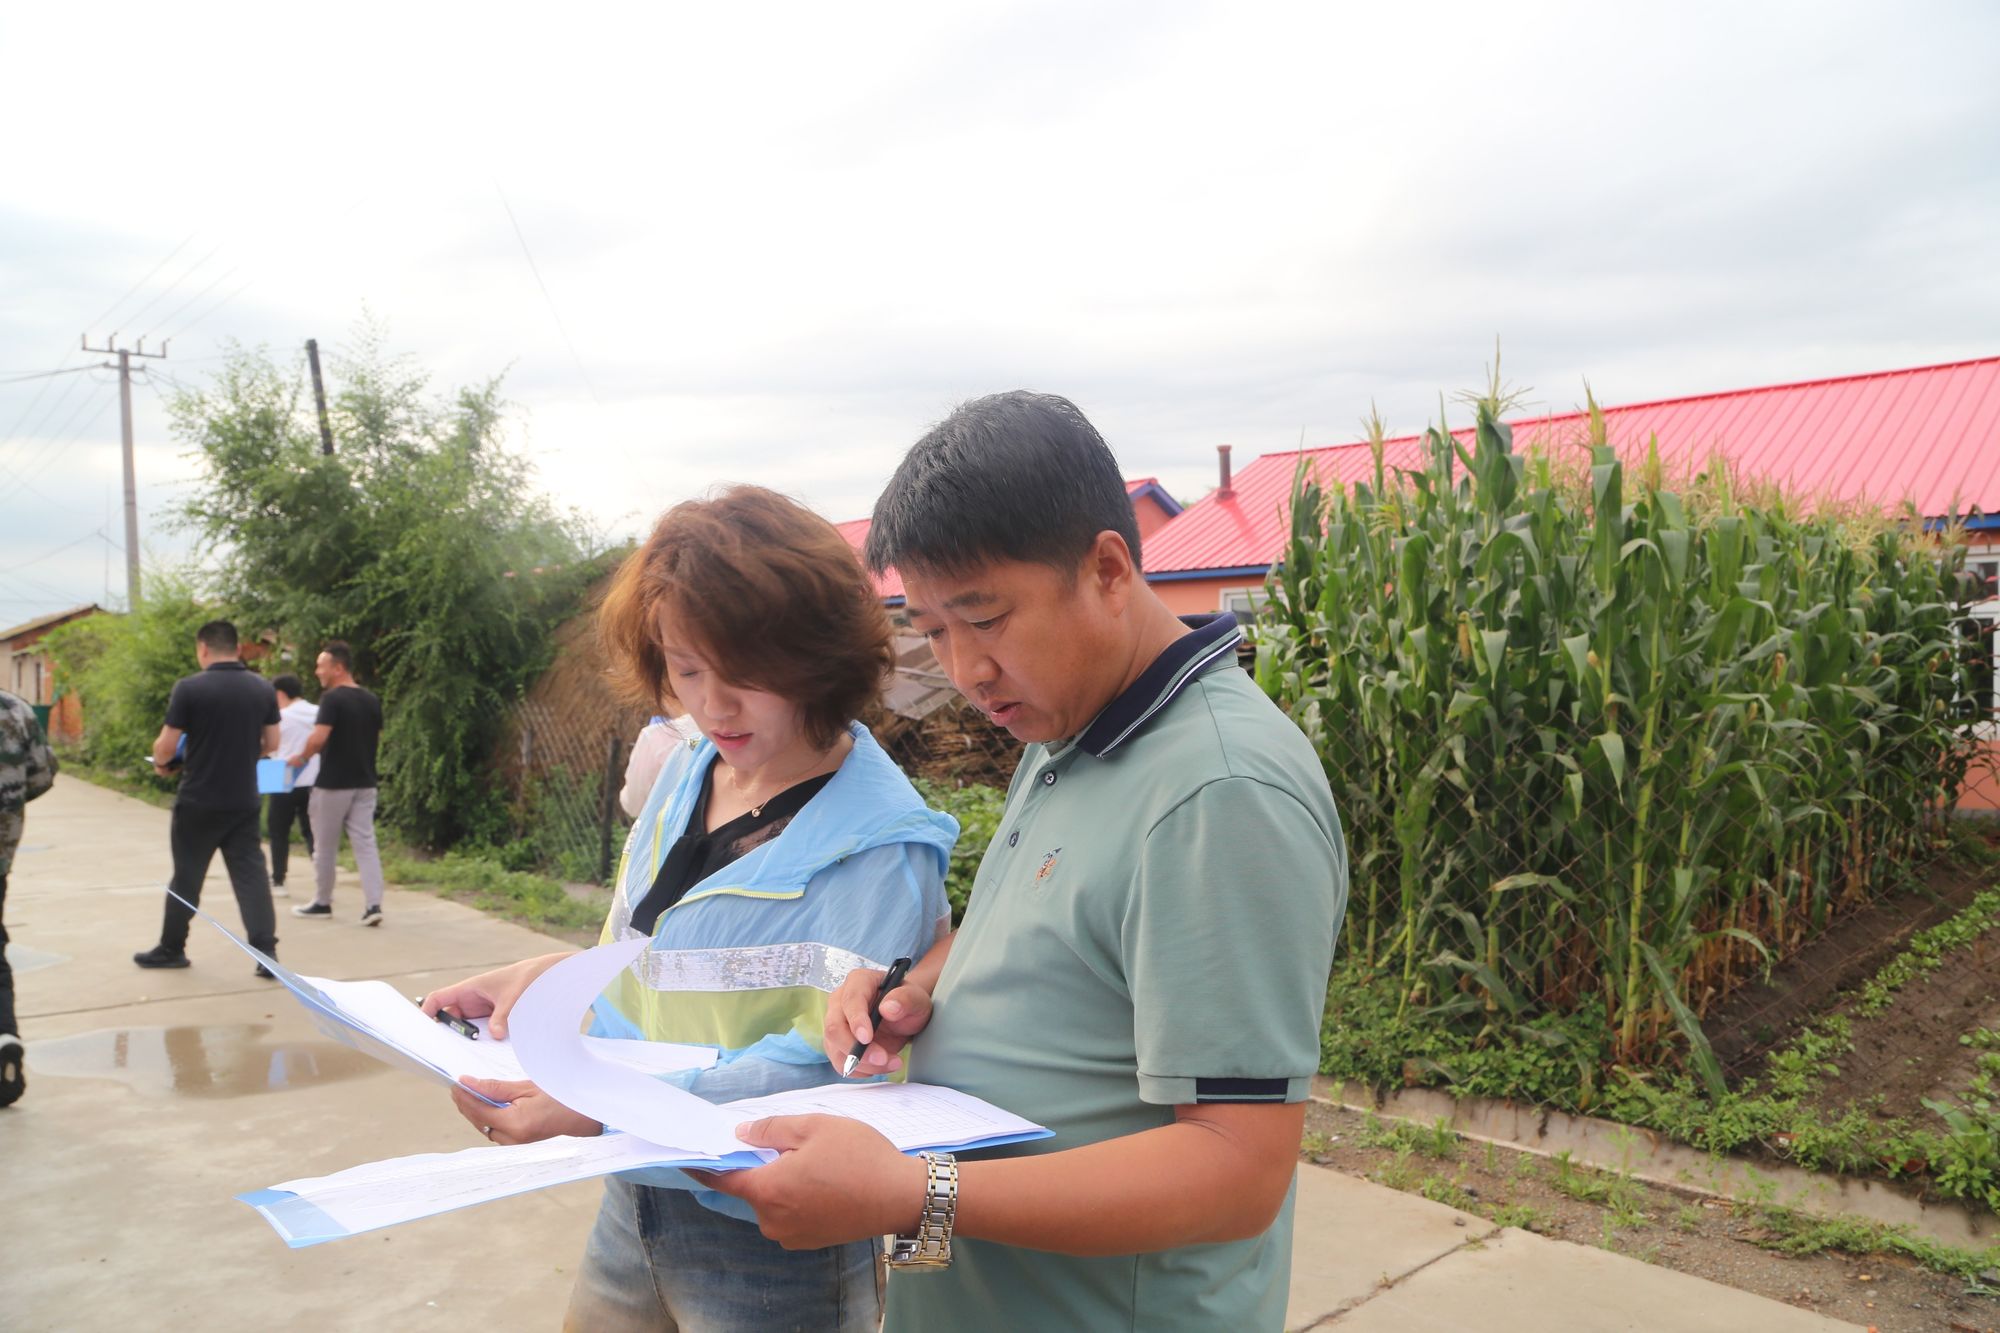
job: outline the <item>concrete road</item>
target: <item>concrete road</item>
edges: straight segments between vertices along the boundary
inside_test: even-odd
[[[477,1146],[441,1088],[374,1063],[320,1037],[281,987],[252,977],[252,960],[197,921],[187,971],[141,971],[129,955],[156,942],[168,865],[166,812],[78,781],[64,780],[30,809],[6,904],[30,1083],[24,1099],[0,1118],[0,1324],[12,1330],[537,1329],[557,1327],[600,1188],[587,1182],[315,1248],[291,1250],[234,1194],[394,1155]],[[360,885],[343,873],[333,921],[295,920],[279,899],[279,956],[298,972],[344,979],[381,977],[414,994],[482,969],[561,946],[559,942],[423,893],[389,890],[381,929],[359,928]],[[202,902],[232,928],[241,925],[218,857]]]

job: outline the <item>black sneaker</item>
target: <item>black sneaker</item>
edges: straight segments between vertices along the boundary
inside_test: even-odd
[[[190,961],[183,950],[171,950],[162,944],[151,949],[133,954],[133,962],[141,968],[158,969],[186,968],[190,966]]]
[[[383,920],[382,908],[378,905],[366,907],[359,923],[365,927],[375,927],[380,925]]]
[[[0,1034],[0,1108],[9,1105],[20,1099],[25,1089],[25,1067],[23,1047],[19,1038],[12,1034]]]
[[[329,904],[310,903],[292,906],[291,911],[294,916],[302,918],[330,919],[333,915],[333,910]]]
[[[275,974],[268,969],[262,962],[256,964],[253,975],[258,978],[263,979],[275,979]]]

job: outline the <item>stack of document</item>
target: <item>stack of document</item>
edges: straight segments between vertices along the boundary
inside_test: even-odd
[[[326,1176],[288,1181],[271,1188],[237,1196],[260,1213],[292,1248],[300,1248],[547,1187],[638,1168],[657,1167],[733,1170],[760,1165],[777,1154],[741,1145],[721,1156],[701,1156],[657,1145],[629,1133],[609,1132],[596,1137],[561,1137],[515,1146],[474,1147],[447,1154],[421,1154],[368,1164]],[[1046,1129],[963,1093],[920,1084],[839,1084],[717,1105],[732,1126],[768,1116],[822,1114],[847,1116],[873,1126],[903,1151],[960,1151],[1049,1136]]]
[[[523,994],[510,1015],[510,1040],[469,1039],[437,1023],[386,983],[333,981],[293,974],[195,908],[199,914],[271,970],[329,1037],[402,1068],[458,1087],[459,1076],[531,1081],[558,1102],[608,1127],[602,1135],[411,1156],[359,1166],[327,1176],[293,1180],[236,1197],[256,1209],[292,1247],[307,1246],[562,1183],[645,1167],[735,1170],[760,1166],[778,1154],[744,1145],[734,1132],[739,1125],[765,1117],[816,1114],[843,1116],[871,1125],[901,1151],[959,1151],[1049,1137],[1050,1130],[965,1093],[921,1084],[837,1083],[716,1105],[661,1079],[662,1075],[714,1064],[714,1048],[594,1038],[580,1032],[590,1003],[619,972],[635,963],[651,942],[641,936],[583,951],[552,967]]]

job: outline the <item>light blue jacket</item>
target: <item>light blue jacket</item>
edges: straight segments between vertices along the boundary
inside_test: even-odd
[[[836,1081],[821,1039],[828,997],[853,967],[885,968],[897,956],[921,957],[949,928],[949,905],[942,887],[947,861],[959,829],[951,817],[930,809],[864,726],[850,724],[853,748],[828,782],[777,836],[695,885],[656,922],[651,948],[592,1005],[593,1035],[710,1045],[720,1052],[715,1067],[673,1076],[670,1080],[711,1101],[721,1102]],[[691,816],[717,751],[704,737],[684,744],[664,764],[624,846],[602,942],[629,938],[632,913]],[[641,1184],[694,1188],[678,1171],[648,1170],[627,1175]],[[748,1207],[726,1196],[698,1191],[707,1206],[744,1218]]]

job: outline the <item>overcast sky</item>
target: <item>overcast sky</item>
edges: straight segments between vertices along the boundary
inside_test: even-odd
[[[1612,403],[2000,354],[2000,7],[1985,3],[1607,4],[1258,5],[1235,4],[634,6],[629,10],[497,5],[7,5],[0,20],[0,625],[123,591],[116,385],[105,372],[15,378],[89,363],[76,340],[176,336],[155,383],[134,390],[144,550],[158,561],[187,558],[186,542],[159,522],[194,472],[168,436],[159,391],[204,380],[229,338],[289,356],[310,336],[335,355],[366,309],[445,387],[505,371],[515,436],[550,491],[617,535],[718,482],[749,480],[786,489],[836,519],[865,515],[905,446],[962,397],[1017,386],[1068,394],[1098,423],[1130,476],[1156,475],[1185,500],[1211,486],[1216,444],[1256,453],[1350,439],[1373,401],[1396,431],[1421,429],[1442,395],[1477,383],[1499,335],[1509,379],[1555,410],[1576,404],[1584,378]]]

